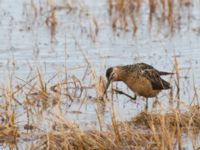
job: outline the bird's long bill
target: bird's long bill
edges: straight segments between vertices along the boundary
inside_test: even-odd
[[[111,80],[108,80],[106,86],[105,91],[104,89],[103,97],[105,95],[108,88],[110,84]]]

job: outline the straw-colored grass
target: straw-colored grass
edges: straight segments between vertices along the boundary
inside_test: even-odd
[[[174,90],[175,96],[169,94],[170,102],[173,101],[177,102],[176,106],[170,104],[168,109],[163,109],[161,102],[157,109],[147,112],[140,112],[127,121],[118,121],[116,115],[114,108],[111,101],[109,101],[109,94],[104,101],[99,98],[102,95],[105,88],[106,81],[104,76],[97,77],[95,69],[82,49],[79,47],[83,55],[88,66],[86,69],[90,73],[92,84],[87,86],[83,85],[82,80],[75,76],[68,76],[63,80],[53,81],[60,74],[57,73],[47,81],[45,79],[41,69],[36,69],[35,73],[32,78],[27,81],[17,78],[16,79],[17,86],[13,87],[11,80],[9,86],[1,87],[2,91],[0,108],[1,112],[2,124],[0,127],[0,143],[4,143],[8,145],[11,143],[17,148],[17,141],[24,139],[24,144],[27,139],[23,137],[25,133],[34,139],[28,139],[32,142],[31,149],[67,149],[71,150],[78,149],[143,149],[168,149],[172,150],[176,147],[182,149],[184,145],[183,141],[186,136],[190,138],[193,147],[195,150],[198,146],[196,142],[199,135],[200,127],[200,112],[198,100],[198,96],[194,80],[193,81],[193,88],[197,102],[194,101],[190,104],[186,104],[181,101],[180,92],[181,92],[180,67],[177,59],[174,55],[174,60],[173,64],[175,76],[170,80],[175,82]],[[63,112],[67,111],[73,104],[80,104],[80,108],[89,98],[87,93],[88,88],[93,88],[96,92],[96,97],[93,97],[97,107],[96,113],[97,117],[97,123],[99,123],[99,129],[95,128],[86,131],[65,117]],[[107,128],[104,127],[105,124],[102,118],[105,108],[109,108],[110,117],[111,123],[107,124]],[[75,112],[81,113],[79,109]],[[8,138],[13,140],[9,142]]]
[[[172,106],[165,112],[160,106],[160,110],[149,112],[143,112],[139,113],[130,120],[128,121],[117,121],[115,114],[112,108],[110,109],[111,119],[111,123],[105,131],[102,126],[103,123],[101,117],[102,109],[101,111],[97,110],[97,116],[100,128],[100,130],[94,129],[88,130],[86,131],[80,128],[75,124],[63,117],[61,113],[58,112],[54,113],[48,110],[57,107],[60,109],[63,102],[70,102],[69,106],[83,98],[81,93],[85,90],[80,80],[76,77],[69,78],[53,85],[49,85],[45,83],[41,71],[37,70],[37,75],[32,79],[24,83],[21,79],[22,84],[18,86],[16,91],[7,90],[7,93],[2,97],[7,97],[8,102],[5,107],[1,107],[5,114],[1,115],[5,118],[4,123],[6,125],[1,126],[0,135],[1,142],[9,144],[9,140],[7,138],[12,139],[12,147],[16,144],[17,146],[16,140],[20,140],[21,136],[23,137],[25,130],[28,135],[35,135],[31,149],[67,149],[71,150],[78,149],[143,149],[173,149],[177,146],[180,150],[184,147],[183,141],[186,134],[191,139],[194,148],[199,147],[195,143],[200,130],[200,110],[198,105],[185,105],[186,109],[182,111]],[[94,76],[97,84],[93,85],[96,90],[97,97],[96,104],[105,106],[111,102],[108,101],[102,101],[98,99],[99,95],[101,95],[105,88],[105,80],[103,76],[98,77]],[[28,120],[22,124],[17,122],[17,115],[11,112],[15,109],[10,104],[10,100],[14,103],[16,108],[19,107],[23,108]],[[44,131],[40,130],[40,122],[38,125],[34,120],[43,116],[42,113],[48,111],[50,112],[49,116],[50,116],[49,124]],[[25,93],[25,100],[12,101],[12,97],[20,92],[23,96],[22,91]],[[175,69],[178,69],[178,62],[175,60]],[[23,125],[24,129],[19,129],[18,125]],[[180,78],[178,72],[176,78]],[[77,90],[82,92],[78,94]],[[74,88],[70,87],[74,84]],[[13,146],[13,140],[15,144]]]
[[[116,122],[115,118],[116,117],[112,116],[112,123],[109,130],[105,131],[99,131],[95,130],[87,131],[83,131],[73,124],[58,116],[57,117],[54,128],[50,130],[46,133],[41,136],[37,141],[33,149],[68,149],[72,150],[77,149],[134,149],[142,149],[140,148],[149,149],[173,149],[178,145],[179,149],[182,149],[182,142],[185,134],[189,136],[194,138],[198,135],[200,127],[199,128],[200,119],[199,115],[200,111],[192,112],[188,112],[182,113],[176,110],[172,110],[172,112],[163,114],[140,113],[130,121],[124,122]],[[194,145],[195,148],[198,145]]]
[[[180,22],[184,15],[182,12],[186,7],[189,11],[189,9],[192,5],[192,1],[190,0],[185,0],[181,1],[177,0],[108,0],[108,12],[111,18],[112,26],[114,30],[119,29],[123,31],[127,30],[132,29],[133,33],[135,34],[140,26],[144,26],[142,25],[145,24],[151,29],[152,25],[157,26],[157,30],[159,31],[162,26],[166,27],[166,25],[169,29],[169,33],[170,31],[171,33],[175,31],[174,29],[179,29]],[[148,15],[148,20],[141,19],[142,17],[143,19],[146,14]],[[145,13],[144,10],[149,10]]]
[[[86,73],[90,72],[92,84],[85,86],[80,78],[75,76],[68,76],[64,80],[54,81],[57,76],[57,74],[48,81],[45,80],[42,71],[38,68],[32,79],[27,81],[16,77],[17,87],[12,84],[13,80],[11,78],[9,86],[1,87],[1,94],[0,115],[1,119],[0,132],[0,143],[8,145],[10,149],[18,148],[17,141],[24,139],[23,143],[27,143],[23,137],[25,133],[30,136],[35,135],[30,141],[32,142],[31,149],[67,149],[71,150],[76,149],[118,149],[169,149],[171,150],[177,147],[182,150],[184,135],[186,135],[191,139],[194,149],[199,148],[195,143],[200,130],[200,112],[198,100],[198,92],[196,88],[194,80],[193,85],[194,98],[198,103],[187,104],[184,111],[180,111],[181,105],[181,99],[180,74],[178,60],[174,56],[174,68],[175,76],[173,80],[175,84],[175,90],[176,94],[174,98],[171,94],[169,102],[176,101],[178,105],[174,108],[172,103],[167,111],[162,110],[149,112],[142,112],[133,116],[131,120],[122,122],[117,121],[115,112],[111,106],[110,111],[111,121],[106,130],[102,127],[104,123],[100,115],[110,103],[107,97],[103,102],[99,98],[104,92],[106,79],[102,76],[98,77],[92,64],[77,41],[75,43],[82,54],[88,67]],[[140,26],[141,8],[146,6],[149,10],[148,17],[148,24],[150,29],[156,19],[158,26],[167,24],[170,32],[174,32],[174,28],[177,24],[176,19],[181,16],[179,10],[185,7],[187,8],[191,6],[192,1],[154,0],[145,1],[135,0],[108,0],[108,11],[110,16],[112,28],[115,29],[119,28],[125,31],[130,27],[135,34]],[[62,112],[65,111],[75,103],[80,102],[80,106],[89,99],[87,93],[88,88],[93,88],[96,92],[96,97],[94,97],[97,107],[96,114],[99,125],[99,129],[93,129],[86,131],[64,117]],[[63,6],[54,5],[51,1],[48,1],[49,12],[44,20],[49,29],[52,39],[55,35],[59,22],[57,18],[57,13],[63,10],[67,14],[72,13],[80,15],[80,17],[85,17],[90,24],[90,28],[86,31],[94,42],[99,31],[98,23],[95,17],[91,14],[81,5],[74,5],[67,3]],[[38,18],[39,10],[33,2],[32,4],[34,12],[34,19]],[[44,129],[43,122],[47,124]],[[44,113],[48,113],[45,117]]]

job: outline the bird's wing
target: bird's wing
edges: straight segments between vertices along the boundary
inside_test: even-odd
[[[145,63],[138,63],[137,66],[141,69],[152,69],[156,70],[154,67]]]
[[[134,64],[123,66],[124,70],[125,68],[127,72],[140,72],[142,70],[151,69],[158,72],[153,66],[143,63],[138,63]]]
[[[141,71],[142,76],[148,79],[150,82],[154,90],[158,90],[167,89],[171,88],[169,83],[162,79],[157,71],[153,69],[145,69]]]
[[[145,63],[138,63],[138,67],[141,69],[145,70],[146,69],[150,69],[151,71],[151,69],[158,73],[160,75],[170,75],[174,74],[171,72],[159,71],[152,66]]]

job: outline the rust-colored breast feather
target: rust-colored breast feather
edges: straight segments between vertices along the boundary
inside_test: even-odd
[[[142,96],[147,98],[148,97],[153,97],[157,95],[160,91],[161,90],[154,90],[151,83],[146,77],[142,76],[137,76],[139,77],[134,78],[136,77],[132,77],[125,82],[132,91],[136,93],[136,95]]]

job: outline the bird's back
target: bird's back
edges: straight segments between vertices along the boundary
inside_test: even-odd
[[[160,76],[165,75],[171,74],[171,73],[160,71],[159,71],[150,65],[143,63],[138,63],[136,64],[123,66],[122,68],[126,73],[127,76],[125,81],[124,81],[134,92],[139,93],[139,95],[147,97],[151,97],[156,96],[159,92],[161,90],[165,89],[169,89],[171,88],[169,83],[161,78]]]
[[[135,73],[140,73],[146,70],[149,70],[156,73],[161,76],[163,75],[167,75],[174,74],[170,72],[160,71],[156,69],[152,66],[145,63],[135,63],[137,64],[126,65],[122,67],[128,71],[126,72]]]

